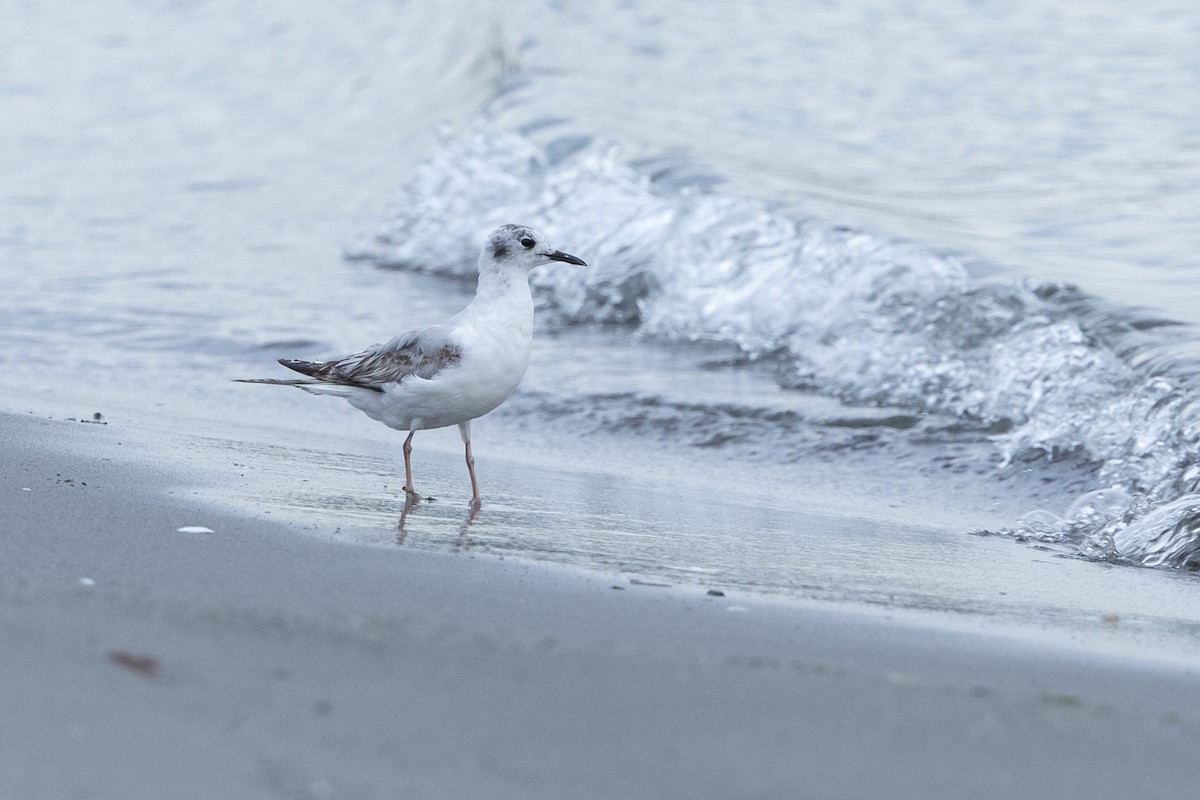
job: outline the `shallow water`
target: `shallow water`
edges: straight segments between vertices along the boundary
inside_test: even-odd
[[[922,242],[1043,279],[1075,281],[1094,293],[1165,309],[1174,317],[1198,322],[1194,245],[1200,233],[1200,122],[1196,87],[1200,72],[1200,18],[1190,3],[1155,1],[1132,12],[1125,3],[1091,0],[1065,7],[1033,1],[993,5],[963,2],[756,3],[751,9],[728,3],[688,3],[683,7],[613,1],[566,4],[506,17],[501,30],[519,70],[493,105],[498,123],[513,130],[550,117],[563,120],[539,134],[542,139],[562,133],[615,143],[634,159],[671,151],[699,159],[713,178],[729,181],[735,194],[777,200],[807,215]]]
[[[908,542],[879,485],[939,528],[1005,530],[1079,555],[1126,564],[1192,565],[1200,550],[1192,496],[1200,479],[1200,412],[1191,399],[1200,380],[1195,208],[1200,207],[1200,131],[1195,113],[1200,15],[1187,4],[1160,3],[1133,12],[1114,2],[1047,10],[1035,2],[987,9],[970,4],[694,4],[686,12],[635,3],[404,4],[386,7],[349,1],[296,12],[289,6],[95,4],[67,11],[23,5],[1,31],[0,236],[2,367],[6,406],[138,423],[151,416],[317,429],[343,408],[227,379],[272,374],[274,357],[335,355],[449,315],[466,301],[480,236],[499,221],[527,221],[591,263],[588,271],[538,271],[539,346],[525,387],[492,422],[536,462],[625,461],[630,479],[657,480],[677,463],[702,461],[721,474],[820,504],[805,492],[807,474],[825,470]],[[738,585],[786,588],[811,544],[765,515]],[[255,495],[285,512],[379,523],[370,489]],[[570,560],[612,566],[637,549],[618,516],[600,514]],[[522,508],[498,504],[487,546],[556,558],[554,544],[520,540]],[[732,540],[718,525],[689,558],[659,548],[638,570],[699,569]],[[822,522],[830,554],[844,543],[843,502]],[[1097,509],[1076,499],[1115,484],[1121,507]],[[325,443],[309,456],[335,466],[346,456]],[[395,464],[347,469],[353,480]],[[409,539],[441,548],[452,535]]]

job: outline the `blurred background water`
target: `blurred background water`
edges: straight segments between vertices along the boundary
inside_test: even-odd
[[[770,467],[782,490],[804,496],[805,471],[833,464],[864,492],[902,470],[924,476],[924,506],[957,506],[950,516],[1103,560],[1189,567],[1198,559],[1200,322],[1200,13],[1191,4],[909,2],[484,2],[184,3],[113,1],[77,6],[8,2],[0,32],[0,381],[10,410],[95,406],[141,416],[276,420],[283,412],[310,426],[335,411],[307,398],[247,396],[226,379],[269,372],[274,356],[334,356],[453,312],[469,297],[478,243],[499,222],[527,222],[591,263],[589,271],[535,273],[541,342],[525,388],[494,420],[514,436],[553,430],[541,445],[711,462],[725,472]],[[1001,507],[977,514],[941,480],[953,472]]]

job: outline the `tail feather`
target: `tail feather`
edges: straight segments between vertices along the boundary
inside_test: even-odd
[[[348,397],[357,390],[356,387],[316,380],[292,379],[278,379],[263,378],[259,379],[234,379],[234,382],[287,386],[296,387],[312,394]]]
[[[249,379],[235,379],[239,382],[287,386],[292,386],[313,394],[349,397],[360,391],[367,390],[378,392],[383,391],[378,387],[364,385],[342,379],[333,368],[338,362],[317,362],[292,359],[278,359],[279,364],[310,377],[306,379],[277,379],[271,378]]]
[[[297,379],[282,379],[260,378],[254,379],[233,379],[234,382],[275,385],[292,386],[296,386],[300,387],[317,383],[318,381]]]
[[[352,376],[344,374],[338,367],[346,363],[345,359],[341,361],[317,362],[294,359],[278,359],[278,363],[290,369],[308,376],[323,384],[382,392],[381,386],[358,380]],[[290,385],[308,385],[297,383]],[[337,393],[345,395],[345,391]]]
[[[280,364],[295,371],[311,377],[318,378],[329,373],[329,362],[317,362],[294,359],[277,359]]]

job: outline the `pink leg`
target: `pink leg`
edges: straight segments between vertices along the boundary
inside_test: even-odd
[[[403,450],[405,471],[405,487],[406,497],[409,502],[416,502],[419,498],[413,486],[411,463],[412,441],[415,434],[415,430],[409,432],[402,449]]]
[[[472,489],[471,507],[477,510],[481,505],[481,499],[476,474],[474,468],[474,459],[472,454],[470,438],[470,421],[459,424],[460,433],[464,443],[465,449],[465,458],[470,478]]]
[[[471,505],[476,506],[481,506],[481,499],[476,476],[474,469],[474,459],[471,450],[470,441],[465,444],[465,456],[472,487],[472,496]]]

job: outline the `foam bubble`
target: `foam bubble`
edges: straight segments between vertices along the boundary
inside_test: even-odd
[[[623,162],[617,149],[601,145],[541,148],[514,132],[481,129],[446,143],[407,188],[385,233],[359,254],[385,265],[460,275],[472,275],[479,240],[496,224],[517,220],[539,227],[555,242],[589,261],[589,270],[537,270],[530,279],[546,325],[625,324],[666,340],[722,340],[755,357],[771,352],[785,361],[784,381],[860,404],[877,404],[1006,424],[995,440],[1001,465],[1039,453],[1051,459],[1070,455],[1092,461],[1109,500],[1095,517],[1076,513],[1098,498],[1082,497],[1053,532],[1045,521],[1026,520],[1013,531],[1057,536],[1090,552],[1142,563],[1164,550],[1158,526],[1191,531],[1179,501],[1200,481],[1200,405],[1191,399],[1200,383],[1195,335],[1105,304],[1070,287],[1031,284],[1016,277],[975,280],[958,260],[906,243],[791,217],[758,200],[698,190],[694,181],[657,180]],[[1159,563],[1186,564],[1200,545],[1177,531]],[[1114,519],[1141,514],[1112,547]]]

